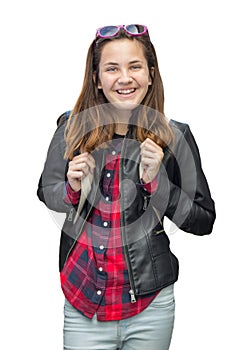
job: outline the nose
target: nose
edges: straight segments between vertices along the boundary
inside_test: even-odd
[[[122,71],[120,76],[118,80],[118,83],[122,85],[126,85],[132,82],[133,80],[131,76],[130,77],[129,72],[128,70],[124,71],[126,70]]]

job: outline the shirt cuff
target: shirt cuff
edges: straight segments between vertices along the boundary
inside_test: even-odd
[[[80,191],[77,192],[73,191],[73,190],[70,185],[68,181],[66,184],[66,193],[64,198],[64,202],[68,204],[72,204],[74,205],[78,204],[80,196]]]
[[[141,178],[140,182],[145,191],[146,191],[150,194],[153,194],[157,189],[159,183],[157,177],[157,175],[151,182],[147,183],[145,183]]]

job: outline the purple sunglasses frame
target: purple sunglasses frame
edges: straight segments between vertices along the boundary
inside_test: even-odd
[[[122,29],[128,34],[132,36],[141,36],[147,33],[148,31],[148,30],[147,26],[143,25],[141,25],[144,29],[145,30],[141,33],[133,33],[128,31],[126,28],[131,25],[114,25],[112,26],[105,26],[97,29],[96,34],[96,38],[110,38],[115,36],[119,34],[120,30]],[[106,36],[101,35],[100,32],[103,28],[107,28],[105,27],[116,27],[117,31],[115,34]],[[139,26],[141,26],[138,24],[130,24],[132,25]]]

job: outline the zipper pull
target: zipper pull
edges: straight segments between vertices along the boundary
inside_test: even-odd
[[[68,216],[68,220],[70,223],[73,219],[73,214],[74,210],[75,209],[71,208]]]
[[[147,196],[144,196],[143,210],[146,210],[148,205],[148,200]]]
[[[131,297],[131,303],[135,303],[136,302],[136,298],[134,293],[132,289],[129,291],[129,293]]]

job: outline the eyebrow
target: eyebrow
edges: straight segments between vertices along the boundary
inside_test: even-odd
[[[116,66],[120,65],[116,62],[107,62],[103,65],[106,66],[111,65]],[[133,60],[129,62],[129,64],[142,63],[142,61],[140,60]]]
[[[106,62],[104,65],[104,66],[111,65],[117,66],[119,64],[115,62]]]

